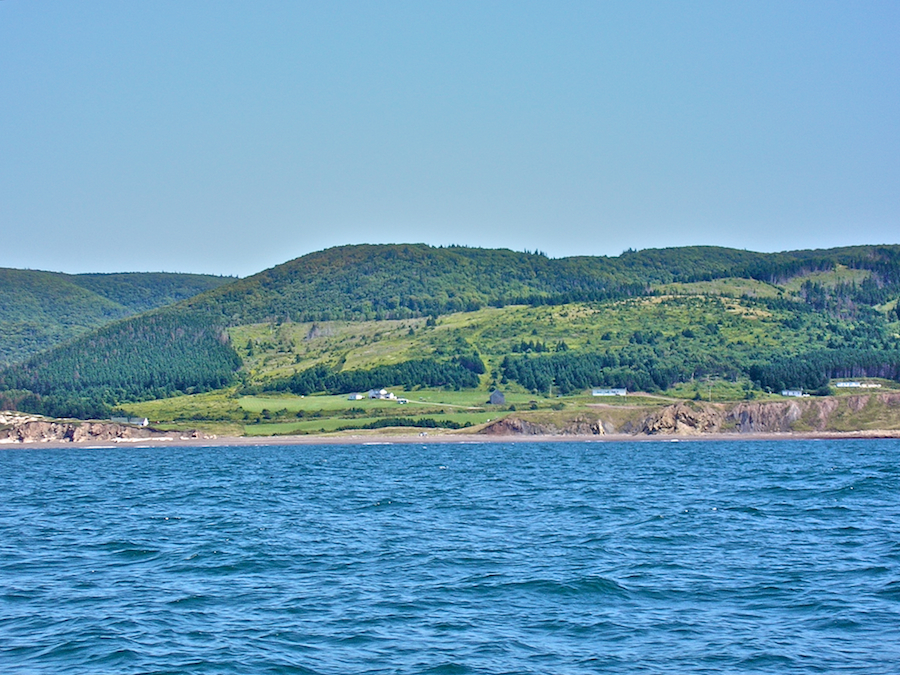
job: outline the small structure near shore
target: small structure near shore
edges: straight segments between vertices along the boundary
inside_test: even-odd
[[[592,391],[592,396],[598,397],[603,396],[621,396],[623,397],[627,395],[627,388],[593,388]]]
[[[505,405],[505,395],[498,390],[494,390],[490,395],[488,403],[491,405]]]
[[[837,388],[880,388],[882,384],[876,383],[865,383],[857,381],[844,381],[842,382],[838,382],[833,385]]]
[[[128,424],[141,427],[145,427],[149,425],[149,420],[145,417],[112,417],[110,421],[113,423],[124,424]]]

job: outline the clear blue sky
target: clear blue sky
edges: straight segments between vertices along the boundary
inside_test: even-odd
[[[764,251],[900,241],[900,2],[467,2],[65,1],[1,0],[0,20],[0,266],[69,271],[167,270],[247,275],[308,252],[344,243],[417,242],[542,250],[555,257],[579,254],[617,254],[626,249],[709,243]]]

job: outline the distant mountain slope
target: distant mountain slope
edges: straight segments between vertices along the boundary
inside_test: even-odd
[[[598,299],[608,297],[642,293],[644,286],[637,276],[623,275],[608,258],[565,259],[553,260],[539,254],[457,247],[439,248],[414,243],[410,245],[362,245],[338,247],[306,255],[242,280],[228,288],[220,288],[185,304],[191,308],[213,314],[230,324],[250,323],[272,319],[309,320],[354,320],[436,315],[474,309],[491,304],[499,305],[525,303],[541,297],[549,301],[574,294]]]
[[[156,273],[95,274],[75,275],[40,271],[0,268],[0,365],[23,360],[34,354],[115,320],[180,301],[234,280],[229,278],[204,275]]]
[[[185,306],[208,313],[231,325],[270,320],[362,320],[437,315],[492,306],[516,304],[549,304],[642,295],[654,284],[708,280],[733,276],[772,281],[811,271],[832,269],[836,264],[847,264],[865,269],[880,269],[886,284],[900,283],[900,246],[864,246],[841,249],[770,254],[704,246],[629,251],[618,257],[576,257],[552,259],[537,253],[458,247],[436,248],[421,244],[399,245],[361,245],[337,247],[304,256],[192,299]]]
[[[68,278],[74,283],[99,295],[125,307],[132,313],[140,313],[178,302],[234,281],[236,278],[209,275],[174,273],[120,273],[102,274],[97,273],[73,275]]]
[[[769,254],[712,247],[689,247],[625,252],[621,256],[550,259],[541,254],[457,247],[439,248],[416,244],[344,246],[310,254],[166,307],[120,321],[0,373],[0,389],[26,389],[44,396],[96,395],[109,402],[222,386],[239,369],[242,360],[229,343],[225,329],[248,324],[339,320],[354,321],[436,316],[494,306],[588,303],[664,293],[665,285],[731,280],[725,286],[742,287],[734,279],[753,280],[743,287],[766,287],[759,311],[818,312],[825,320],[801,342],[811,349],[848,344],[846,336],[861,335],[870,327],[874,331],[863,347],[881,350],[896,344],[887,327],[896,315],[896,300],[900,292],[900,246],[869,246]],[[617,368],[644,369],[652,358],[644,351],[660,352],[653,326],[630,334],[635,356]],[[690,372],[690,362],[701,357],[711,364],[727,363],[728,357],[713,339],[705,349],[691,349],[670,372]],[[597,365],[574,351],[540,364],[546,373],[556,368],[592,369]],[[778,352],[777,337],[764,348],[742,343],[746,367],[758,357],[768,359]],[[469,357],[464,334],[454,344],[434,349],[439,358]],[[589,351],[607,349],[600,334]],[[686,322],[684,339],[699,330]],[[514,333],[524,339],[529,332],[517,325]],[[804,323],[787,316],[784,326]],[[726,372],[717,365],[710,373]]]

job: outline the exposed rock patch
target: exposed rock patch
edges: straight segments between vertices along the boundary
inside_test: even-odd
[[[745,402],[739,403],[726,414],[725,421],[730,423],[734,430],[741,433],[756,433],[789,432],[795,422],[801,418],[803,411],[797,401],[787,401],[783,402],[775,402],[759,403]]]
[[[73,422],[52,420],[36,416],[11,413],[3,413],[0,417],[0,443],[40,443],[53,442],[74,443],[96,441],[123,441],[170,438],[166,432],[146,427],[104,422]]]
[[[478,433],[490,435],[602,435],[606,433],[602,422],[598,421],[592,422],[584,418],[577,418],[562,426],[551,423],[541,423],[513,416],[510,416],[489,424]]]
[[[723,419],[722,411],[717,408],[710,406],[692,405],[685,402],[679,402],[652,413],[645,418],[638,432],[649,435],[664,434],[693,435],[720,431]]]
[[[647,408],[644,414],[621,426],[619,432],[634,435],[675,435],[688,436],[712,433],[785,433],[800,431],[896,430],[900,428],[900,392],[887,392],[875,395],[812,398],[758,402],[748,401],[731,404],[720,404],[689,401],[682,401],[660,408]],[[485,427],[480,433],[490,435],[596,435],[616,432],[611,422],[600,419],[588,421],[581,417],[565,422],[549,423],[530,418],[526,416],[509,416]],[[880,410],[871,410],[874,405]]]

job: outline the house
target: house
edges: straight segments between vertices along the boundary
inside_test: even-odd
[[[781,395],[787,397],[808,397],[810,394],[803,394],[802,390],[792,389],[786,389],[781,391]]]
[[[395,394],[384,389],[373,389],[368,392],[368,397],[371,399],[383,399],[392,400],[396,398]]]
[[[348,396],[347,400],[362,400],[364,397],[364,395],[360,393],[352,393]]]
[[[592,391],[592,396],[626,396],[627,392],[626,388],[593,388]]]
[[[505,397],[503,393],[498,390],[494,390],[490,395],[488,403],[492,405],[505,405]]]

